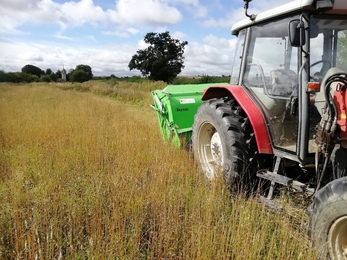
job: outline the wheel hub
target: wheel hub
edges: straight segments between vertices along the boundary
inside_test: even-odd
[[[347,259],[347,216],[343,216],[339,218],[338,218],[329,229],[328,238],[328,243],[329,243],[328,247],[330,258],[333,260],[340,260]]]
[[[217,132],[215,132],[212,137],[211,140],[211,144],[210,149],[211,147],[211,152],[213,160],[217,166],[222,166],[223,160],[223,149],[222,144],[219,133]]]

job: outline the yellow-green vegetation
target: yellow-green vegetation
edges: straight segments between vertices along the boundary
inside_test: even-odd
[[[198,172],[189,153],[175,148],[162,141],[157,124],[155,112],[151,110],[149,90],[162,87],[164,83],[152,83],[148,86],[137,84],[125,85],[87,82],[83,84],[54,84],[0,85],[0,259],[248,259],[315,259],[304,226],[307,220],[304,211],[295,212],[294,216],[270,211],[252,199],[247,200],[230,196],[221,181],[211,182]]]

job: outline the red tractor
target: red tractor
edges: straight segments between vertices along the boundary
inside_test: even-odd
[[[244,0],[247,18],[233,26],[232,34],[237,36],[238,40],[232,68],[230,84],[219,86],[210,86],[204,90],[201,99],[203,103],[197,107],[192,128],[184,128],[187,133],[185,137],[191,142],[194,158],[208,178],[213,178],[221,172],[230,190],[241,187],[251,191],[257,188],[258,180],[267,180],[269,184],[265,196],[260,197],[261,201],[275,208],[282,207],[272,200],[277,187],[287,186],[290,190],[303,193],[314,200],[308,210],[310,217],[310,236],[323,259],[347,259],[347,94],[347,0],[298,0],[256,15],[249,15],[247,10],[250,0]],[[182,102],[182,111],[190,111],[189,102]],[[167,122],[166,126],[174,129],[180,126],[174,122]],[[160,105],[163,115],[165,106]],[[195,103],[192,98],[190,103]],[[156,94],[156,100],[160,102]]]

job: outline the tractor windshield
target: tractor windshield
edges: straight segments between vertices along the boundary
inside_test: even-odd
[[[328,70],[333,66],[345,71],[347,70],[347,19],[336,19],[336,17],[313,16],[310,22],[311,33],[310,42],[310,69],[309,73],[310,77],[310,81],[322,82],[322,81]],[[322,87],[318,93],[310,94],[310,129],[309,152],[315,152],[315,144],[313,138],[314,130],[316,125],[320,120],[324,108],[326,103],[324,95],[324,90]],[[332,96],[334,90],[332,88]]]
[[[335,19],[337,18],[330,19],[317,17],[313,17],[310,23],[312,28],[310,43],[310,80],[313,81],[321,82],[328,70],[332,67],[337,67],[347,72],[347,19]],[[311,101],[317,109],[316,109],[321,115],[325,102],[325,97],[324,99],[323,88],[320,92],[315,94],[313,98],[311,94]]]

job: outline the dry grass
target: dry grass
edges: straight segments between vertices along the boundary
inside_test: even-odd
[[[265,209],[255,201],[231,198],[221,182],[209,182],[196,171],[190,155],[163,143],[160,136],[155,113],[148,107],[150,100],[144,97],[139,106],[101,97],[92,94],[73,91],[61,91],[62,85],[0,85],[0,259],[7,259],[248,259],[315,259],[306,234],[299,226],[307,220],[304,214],[296,214],[294,219],[288,215],[276,214]],[[125,92],[143,93],[135,87],[129,87]],[[89,88],[103,90],[103,86],[89,86]]]
[[[54,84],[59,88],[63,90],[74,90],[82,92],[90,92],[97,95],[110,97],[115,100],[140,105],[147,105],[152,102],[152,98],[149,92],[156,89],[162,89],[166,86],[164,82],[143,82],[139,83],[135,82],[116,81],[111,79],[106,81],[89,81],[82,83],[74,83]]]

